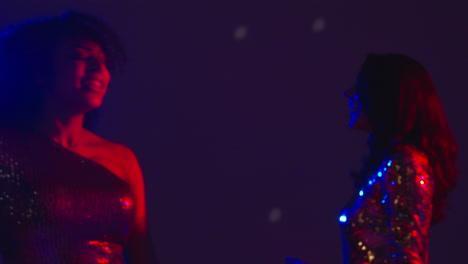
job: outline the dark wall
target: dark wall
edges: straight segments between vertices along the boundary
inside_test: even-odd
[[[354,192],[348,171],[359,167],[361,158],[366,152],[366,135],[348,128],[347,102],[342,93],[354,83],[356,73],[368,52],[401,52],[419,59],[431,73],[460,147],[460,184],[452,199],[447,221],[433,229],[431,236],[431,263],[463,263],[468,234],[466,202],[468,198],[467,168],[468,131],[466,123],[468,92],[466,73],[468,69],[467,7],[446,1],[435,3],[407,1],[326,1],[308,0],[290,1],[228,0],[224,1],[192,0],[154,1],[85,1],[81,0],[43,1],[22,0],[3,2],[0,11],[0,26],[37,15],[57,14],[68,8],[76,8],[96,14],[109,22],[121,36],[127,47],[130,59],[126,75],[115,77],[104,108],[99,133],[132,147],[139,157],[146,178],[149,213],[153,235],[161,264],[203,263],[207,264],[280,263],[288,256],[312,263],[332,264],[341,262],[341,244],[337,216],[341,208]]]

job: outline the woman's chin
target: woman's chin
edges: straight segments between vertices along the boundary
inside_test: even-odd
[[[87,111],[91,111],[101,107],[103,103],[103,102],[102,98],[94,97],[92,98],[85,98],[84,102],[83,103],[83,108],[87,109]]]
[[[355,130],[363,131],[367,132],[371,132],[371,130],[369,124],[365,121],[367,120],[354,120],[356,121],[352,121],[349,123],[349,127]]]
[[[78,107],[77,106],[77,111],[74,112],[85,113],[98,109],[102,106],[102,101],[87,101],[86,103],[82,104]]]

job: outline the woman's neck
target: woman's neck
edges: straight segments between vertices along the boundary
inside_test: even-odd
[[[75,114],[73,115],[49,115],[45,116],[37,126],[40,133],[55,141],[57,143],[68,149],[77,149],[79,145],[82,141],[84,128],[83,129],[83,124],[84,114]]]

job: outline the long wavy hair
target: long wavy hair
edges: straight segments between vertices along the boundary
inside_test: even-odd
[[[358,77],[357,92],[362,104],[362,108],[367,117],[372,131],[368,143],[370,150],[369,156],[365,158],[364,165],[360,173],[354,174],[354,179],[357,186],[362,186],[371,173],[375,172],[385,158],[393,154],[398,145],[412,145],[425,152],[431,165],[435,183],[435,191],[433,197],[433,206],[432,225],[441,222],[444,218],[444,211],[448,194],[456,185],[456,159],[458,150],[456,142],[446,120],[443,109],[432,80],[424,67],[418,62],[410,57],[398,54],[370,54],[366,59]]]
[[[111,73],[121,72],[126,61],[126,56],[120,40],[107,24],[95,17],[84,13],[72,10],[55,17],[43,17],[9,26],[0,34],[0,127],[33,130],[43,108],[43,96],[55,77],[53,62],[56,50],[62,41],[75,37],[81,37],[95,41],[102,49],[107,59],[107,65]],[[95,128],[98,110],[94,110],[85,115],[84,126],[89,129]]]

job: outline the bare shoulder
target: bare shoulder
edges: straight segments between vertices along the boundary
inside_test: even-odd
[[[140,166],[136,156],[132,150],[128,146],[118,143],[112,141],[102,137],[90,131],[86,130],[84,134],[85,136],[86,145],[96,153],[98,153],[103,158],[110,161],[115,164],[119,164],[121,170],[127,180],[132,180],[135,176],[138,177],[140,169]]]
[[[86,130],[84,131],[86,145],[91,146],[95,148],[103,149],[107,150],[115,155],[121,155],[127,158],[134,155],[133,151],[128,147],[122,144],[118,143],[112,141],[102,137],[90,131]]]

